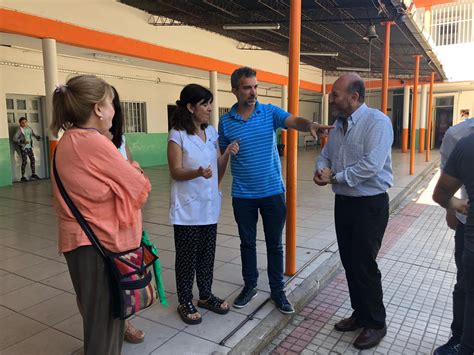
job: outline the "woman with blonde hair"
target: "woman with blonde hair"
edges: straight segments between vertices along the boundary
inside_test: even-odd
[[[114,96],[111,86],[101,79],[91,75],[81,75],[69,79],[66,85],[59,85],[53,94],[53,121],[50,128],[55,136],[61,130],[65,131],[55,151],[55,162],[58,173],[67,193],[90,226],[104,248],[112,252],[122,252],[137,248],[140,244],[142,229],[141,208],[146,201],[151,187],[148,179],[136,163],[132,164],[126,162],[113,144],[105,135],[111,127],[114,114],[113,100]],[[85,234],[63,199],[54,178],[52,182],[58,217],[59,237],[59,251],[64,253],[83,319],[85,354],[120,354],[124,335],[124,321],[113,318],[112,313],[110,275],[104,260]]]

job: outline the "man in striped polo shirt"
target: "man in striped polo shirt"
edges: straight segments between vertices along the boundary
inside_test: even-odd
[[[295,116],[271,104],[262,104],[257,101],[257,84],[256,71],[245,66],[234,71],[231,77],[232,90],[238,101],[229,112],[220,118],[219,127],[219,144],[222,152],[233,141],[240,140],[240,152],[231,158],[231,166],[233,179],[232,191],[234,215],[238,226],[241,245],[242,274],[245,286],[234,302],[234,307],[243,309],[257,294],[257,282],[258,276],[256,246],[256,228],[259,210],[263,221],[267,251],[268,275],[271,292],[271,298],[281,312],[287,314],[294,313],[294,309],[284,293],[282,232],[286,217],[285,192],[276,142],[276,129],[281,128],[291,128],[311,133],[315,138],[318,131],[325,133],[329,127]]]

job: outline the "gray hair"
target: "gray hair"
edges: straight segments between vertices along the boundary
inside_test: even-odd
[[[242,67],[237,69],[232,73],[231,78],[231,84],[232,88],[238,88],[240,84],[240,79],[243,77],[249,78],[252,77],[256,77],[256,71],[253,69],[249,67]]]
[[[348,85],[347,88],[347,92],[350,94],[357,92],[359,95],[358,102],[363,103],[365,99],[365,86],[364,81],[360,78],[352,80]]]

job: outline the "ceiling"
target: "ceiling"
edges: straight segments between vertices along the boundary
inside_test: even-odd
[[[320,52],[338,52],[338,57],[301,56],[301,62],[326,70],[328,75],[340,75],[339,67],[348,67],[369,68],[369,52],[370,54],[370,77],[382,77],[384,28],[380,23],[389,20],[395,21],[391,31],[390,78],[411,78],[414,74],[415,54],[423,55],[420,62],[420,76],[429,76],[434,69],[439,79],[446,79],[441,65],[423,36],[419,34],[402,0],[302,0],[301,52],[313,51]],[[237,47],[242,50],[268,50],[287,56],[289,45],[289,22],[290,0],[125,0],[119,1],[145,11],[151,14],[149,22],[159,26],[196,26],[235,39],[238,43]],[[223,30],[223,24],[280,24],[280,30]],[[379,37],[370,42],[363,38],[369,24],[374,24]]]

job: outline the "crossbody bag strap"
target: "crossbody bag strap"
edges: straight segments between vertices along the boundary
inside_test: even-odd
[[[105,258],[108,253],[104,249],[98,240],[93,231],[85,219],[75,205],[71,199],[66,191],[57,171],[56,164],[56,155],[57,147],[54,152],[53,159],[53,171],[56,183],[61,194],[65,202],[80,225],[86,235],[92,244],[97,248],[101,255]]]

